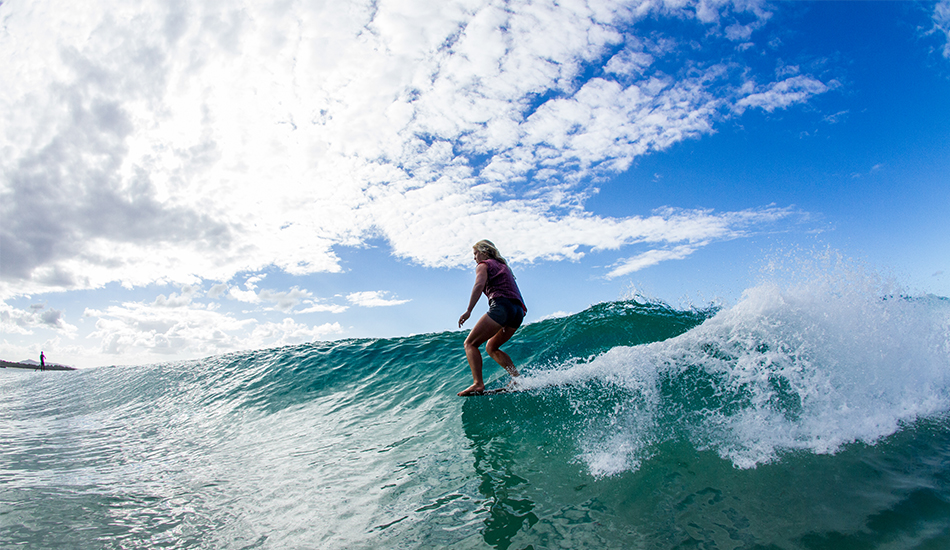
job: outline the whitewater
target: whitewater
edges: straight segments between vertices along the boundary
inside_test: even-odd
[[[523,371],[518,392],[469,398],[454,396],[470,382],[460,330],[393,339],[353,339],[237,353],[194,361],[61,372],[0,371],[0,548],[57,548],[657,548],[950,548],[950,299],[894,292],[876,282],[831,273],[803,283],[765,282],[751,288],[731,307],[678,308],[642,298],[598,304],[578,314],[526,324],[505,348]],[[511,379],[488,361],[489,387],[501,387]]]

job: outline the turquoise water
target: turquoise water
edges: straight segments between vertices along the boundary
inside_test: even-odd
[[[950,302],[944,298],[892,296],[858,290],[764,285],[750,289],[736,305],[722,309],[682,310],[643,301],[603,303],[575,315],[525,325],[506,348],[524,372],[521,392],[459,399],[454,394],[471,382],[461,347],[464,331],[392,339],[336,341],[241,353],[190,362],[58,372],[0,371],[0,548],[729,548],[787,549],[950,548]],[[506,383],[502,369],[490,364],[491,387]]]

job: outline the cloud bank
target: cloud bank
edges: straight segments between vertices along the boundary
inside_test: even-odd
[[[198,288],[187,286],[169,296],[161,295],[151,303],[127,302],[100,310],[87,308],[83,317],[96,319],[95,330],[88,336],[100,342],[98,353],[107,356],[130,356],[146,352],[154,356],[187,354],[195,357],[206,356],[228,351],[304,343],[329,337],[341,333],[343,329],[339,323],[327,323],[310,327],[287,316],[280,322],[239,319],[230,314],[217,311],[217,304],[200,301],[201,293]]]
[[[939,35],[943,42],[942,53],[944,58],[950,60],[950,0],[940,0],[934,7],[934,12],[932,17],[934,24],[933,31]]]
[[[155,283],[195,284],[203,280],[228,282],[236,275],[275,266],[291,274],[342,271],[335,249],[383,238],[396,255],[431,268],[468,265],[468,245],[487,233],[518,245],[505,253],[518,261],[576,259],[588,251],[645,243],[655,250],[614,269],[613,275],[664,259],[680,258],[699,247],[789,214],[773,206],[736,212],[666,210],[647,217],[609,218],[590,213],[583,207],[599,179],[628,169],[638,157],[711,132],[716,121],[751,108],[772,111],[800,103],[835,86],[817,76],[756,74],[742,61],[746,45],[772,17],[763,1],[452,2],[368,1],[330,2],[126,2],[64,3],[38,0],[2,3],[0,102],[2,296],[99,287],[114,281],[130,287]],[[313,298],[304,291],[278,296],[230,285],[230,298],[270,302],[281,312]],[[679,20],[686,35],[664,33],[654,22]]]

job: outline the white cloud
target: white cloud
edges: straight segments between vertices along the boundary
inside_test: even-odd
[[[62,310],[49,309],[39,314],[39,321],[44,325],[52,328],[68,330],[69,331],[75,331],[76,327],[65,323]]]
[[[348,306],[341,305],[312,300],[305,300],[306,303],[311,305],[295,312],[296,314],[319,313],[334,313],[336,314],[341,313],[349,309]]]
[[[619,277],[657,264],[664,261],[684,259],[697,250],[697,246],[687,245],[681,245],[669,250],[654,249],[643,253],[634,257],[621,260],[605,277],[609,279]]]
[[[291,311],[302,300],[312,297],[309,291],[300,289],[296,286],[287,291],[262,290],[258,296],[262,301],[275,303],[273,308],[286,313]]]
[[[263,280],[266,276],[266,274],[257,274],[247,278],[245,282],[245,288],[249,290],[253,290],[257,288],[257,283]]]
[[[314,327],[298,323],[290,318],[286,318],[280,323],[264,323],[256,326],[245,344],[249,348],[255,349],[267,346],[274,347],[297,344],[321,340],[333,335],[342,333],[342,326],[338,323],[327,323]]]
[[[216,299],[227,294],[229,290],[229,286],[225,283],[219,283],[212,286],[208,292],[207,296],[212,299]]]
[[[42,328],[49,329],[68,336],[75,335],[77,327],[67,322],[63,311],[51,308],[47,309],[44,304],[32,304],[29,311],[18,309],[4,302],[0,302],[0,333],[26,335],[33,334],[34,328]]]
[[[711,211],[693,211],[669,209],[658,211],[657,215],[644,221],[646,225],[651,226],[651,231],[641,230],[647,236],[637,242],[662,243],[661,247],[644,252],[636,256],[621,260],[607,273],[606,278],[610,279],[625,275],[657,264],[664,261],[684,259],[700,248],[716,241],[734,239],[745,235],[746,228],[760,224],[773,222],[794,215],[794,210],[787,208],[772,207],[716,215]],[[676,243],[684,243],[671,246]]]
[[[385,307],[399,305],[409,302],[411,300],[401,300],[393,298],[387,298],[389,291],[365,291],[348,294],[347,298],[352,304],[363,307]]]
[[[241,319],[230,313],[220,311],[220,303],[196,301],[202,296],[201,288],[194,286],[183,286],[178,293],[160,294],[152,301],[130,301],[100,309],[86,308],[82,316],[96,325],[82,340],[97,343],[91,348],[76,341],[78,328],[66,322],[64,312],[41,304],[33,304],[25,311],[0,301],[0,334],[24,337],[50,330],[55,336],[28,346],[2,341],[5,356],[35,355],[33,347],[76,361],[100,365],[104,360],[127,363],[144,363],[179,358],[209,356],[241,350],[307,342],[343,334],[343,327],[338,323],[320,323],[312,325],[287,318],[278,323],[254,318]],[[260,291],[260,303],[274,303],[273,310],[290,310],[302,301],[311,304],[317,303],[309,292],[295,287],[286,292]],[[314,306],[313,311],[341,312],[347,307],[330,305],[323,307]]]
[[[171,356],[200,356],[220,354],[232,351],[307,342],[341,333],[343,328],[336,322],[312,326],[287,319],[280,323],[250,319],[239,319],[228,313],[218,312],[212,304],[182,303],[170,308],[162,295],[153,303],[131,302],[110,306],[103,310],[87,309],[84,316],[96,320],[96,327],[89,337],[101,342],[98,352],[102,354],[134,358],[139,362],[152,361]]]
[[[751,36],[754,29],[752,25],[743,25],[736,23],[726,28],[726,36],[730,41],[739,42],[748,41]]]
[[[242,302],[251,303],[259,303],[261,300],[255,291],[251,289],[247,290],[241,290],[236,287],[231,287],[228,293],[228,297]]]
[[[752,93],[744,97],[737,102],[737,107],[741,110],[747,107],[757,107],[770,112],[779,109],[784,109],[794,104],[803,102],[812,96],[828,91],[829,85],[821,82],[810,76],[801,75],[770,84],[764,90]]]
[[[825,116],[822,120],[830,124],[837,124],[850,114],[849,110],[843,110],[830,115]]]
[[[640,73],[654,63],[654,57],[648,53],[638,49],[626,49],[613,56],[604,67],[605,71],[611,73],[619,75],[628,75]]]
[[[181,290],[181,294],[172,293],[167,297],[161,293],[155,300],[152,305],[156,307],[167,307],[171,308],[188,306],[192,303],[192,299],[198,296],[200,291],[200,286],[185,285]]]
[[[263,288],[260,292],[255,291],[256,283],[263,277],[253,277],[245,283],[246,290],[241,290],[236,287],[232,287],[227,291],[227,296],[232,299],[251,304],[272,303],[273,307],[267,309],[274,309],[288,313],[302,301],[313,302],[307,299],[312,298],[311,292],[295,286],[286,291],[277,291]],[[224,294],[219,285],[212,288],[217,290],[217,294]]]
[[[386,238],[395,254],[427,267],[467,265],[467,247],[488,230],[520,243],[512,256],[522,260],[578,258],[580,248],[614,249],[631,244],[713,240],[733,216],[695,211],[688,221],[679,214],[610,218],[593,215],[583,207],[591,188],[581,182],[626,170],[637,157],[712,131],[714,121],[744,107],[785,108],[830,88],[809,75],[759,85],[739,98],[728,77],[744,71],[735,61],[695,63],[683,57],[690,46],[662,33],[639,38],[631,24],[645,17],[685,17],[712,26],[708,40],[745,38],[771,17],[760,2],[604,2],[594,5],[546,2],[401,2],[297,4],[244,4],[102,1],[88,5],[36,0],[27,8],[15,2],[0,5],[5,24],[0,40],[0,129],[2,296],[101,287],[116,280],[124,285],[220,283],[208,293],[289,311],[308,297],[257,293],[258,279],[248,279],[243,288],[222,286],[238,273],[255,273],[271,265],[290,273],[343,272],[333,247],[362,245],[368,238]],[[601,77],[583,77],[589,67],[603,68]]]

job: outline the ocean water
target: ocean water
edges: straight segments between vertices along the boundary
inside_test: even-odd
[[[878,286],[827,278],[807,284],[762,283],[729,307],[683,310],[644,300],[602,303],[574,315],[525,325],[506,348],[524,372],[519,392],[463,399],[454,394],[471,383],[459,331],[400,338],[322,342],[213,357],[198,361],[60,372],[0,371],[0,548],[128,549],[133,548],[461,548],[950,549],[950,299],[883,293]],[[509,380],[490,360],[485,365],[493,387]]]

